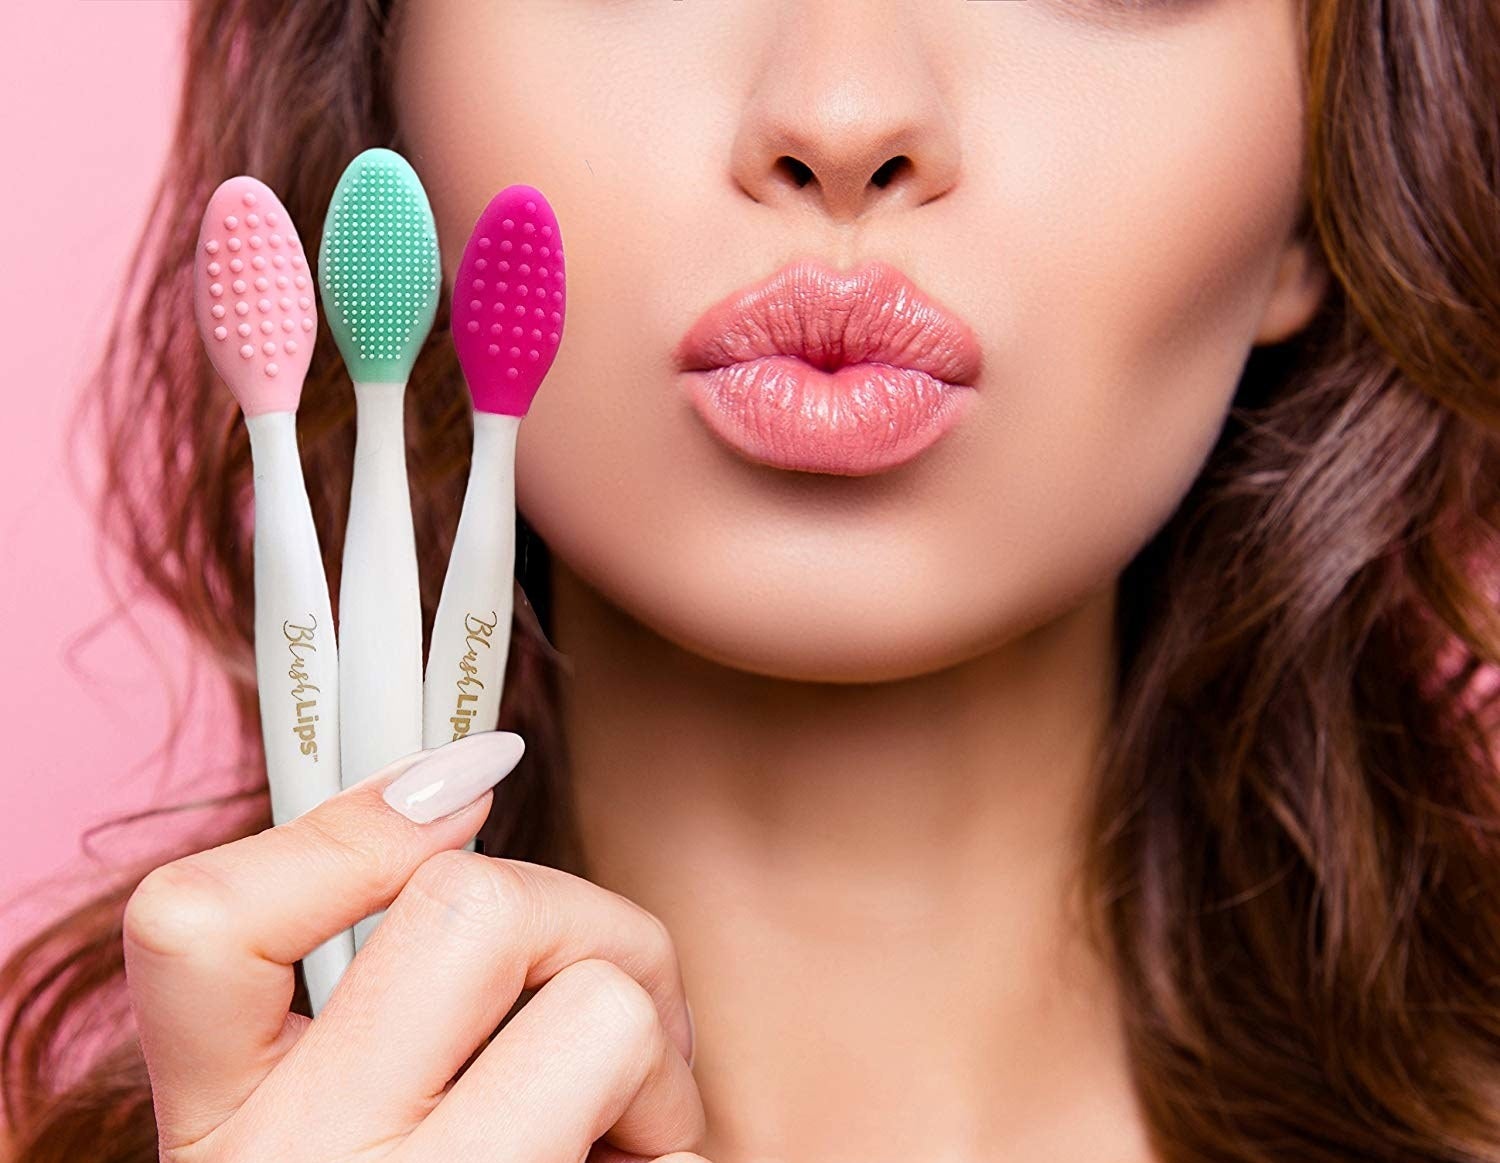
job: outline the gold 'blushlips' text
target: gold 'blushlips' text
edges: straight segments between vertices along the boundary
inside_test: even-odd
[[[487,620],[473,613],[465,615],[466,649],[459,662],[459,676],[455,683],[457,695],[454,715],[449,719],[453,729],[452,741],[457,741],[469,732],[484,683],[479,676],[479,650],[493,650],[492,637],[498,623],[498,613],[492,610]]]
[[[299,748],[302,754],[318,763],[318,745],[316,735],[318,718],[317,703],[320,688],[311,682],[307,666],[307,657],[316,653],[318,648],[314,637],[317,625],[315,616],[308,614],[305,625],[288,620],[283,623],[283,632],[290,654],[288,676],[292,681],[291,695],[295,705],[296,720],[292,729],[301,741]]]

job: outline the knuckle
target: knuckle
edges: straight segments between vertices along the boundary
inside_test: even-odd
[[[665,922],[654,913],[638,905],[633,906],[643,915],[645,923],[644,928],[645,950],[649,960],[656,965],[664,967],[675,967],[677,963],[677,953],[674,940]]]
[[[567,966],[553,978],[567,978],[569,988],[577,992],[581,1005],[587,1007],[600,1024],[596,1029],[599,1034],[622,1046],[653,1044],[663,1035],[655,1004],[649,993],[632,977],[613,962],[600,959],[586,959]]]
[[[466,931],[508,927],[524,914],[526,889],[519,876],[491,858],[464,851],[447,850],[430,857],[418,866],[401,895],[411,894],[421,906],[435,912],[448,926]]]
[[[236,912],[230,888],[191,855],[159,866],[146,875],[128,898],[123,915],[123,939],[127,946],[164,956],[183,956],[222,945],[225,936],[232,928]]]
[[[640,923],[632,954],[627,964],[639,969],[638,979],[649,993],[661,995],[681,994],[683,988],[681,970],[675,940],[665,922],[656,914],[626,898],[620,897],[640,919]]]

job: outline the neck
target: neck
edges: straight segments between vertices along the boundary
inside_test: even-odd
[[[1067,1158],[1054,1136],[1081,1118],[1123,1118],[1128,1103],[1107,975],[1081,937],[1074,870],[1113,687],[1113,588],[986,654],[936,673],[873,685],[793,682],[733,671],[651,634],[554,561],[556,642],[574,666],[562,708],[587,875],[660,915],[675,937],[698,1028],[697,1074],[708,1111],[713,1159],[882,1158],[905,1149],[924,1157],[995,1158],[993,1143],[1036,1143],[1034,1157]]]

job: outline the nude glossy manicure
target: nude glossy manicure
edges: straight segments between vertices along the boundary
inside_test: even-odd
[[[462,809],[496,784],[514,769],[524,753],[524,741],[520,735],[506,731],[492,731],[472,735],[438,748],[414,764],[384,789],[383,798],[397,811],[417,823],[429,823]]]

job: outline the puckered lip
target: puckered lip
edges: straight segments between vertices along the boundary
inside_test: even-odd
[[[849,271],[838,271],[814,257],[791,262],[766,279],[731,293],[704,313],[682,338],[674,352],[679,371],[704,371],[771,356],[793,356],[827,372],[852,364],[877,363],[913,369],[954,385],[974,386],[981,367],[980,347],[968,324],[921,292],[899,269],[875,259]]]

